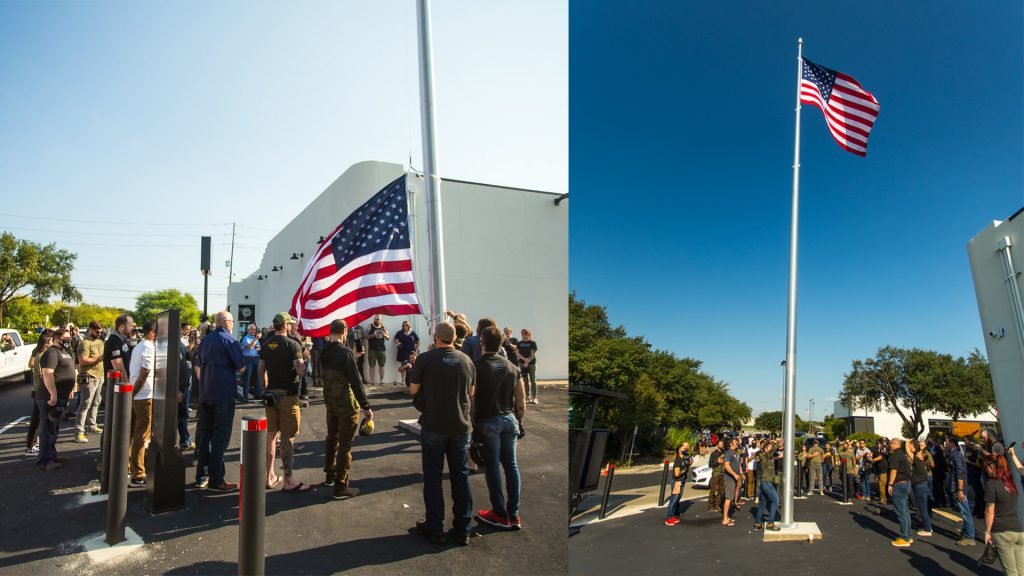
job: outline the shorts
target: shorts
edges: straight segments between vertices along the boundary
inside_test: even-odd
[[[299,398],[296,394],[295,396],[284,396],[280,397],[275,407],[266,407],[267,431],[268,438],[280,431],[283,438],[291,438],[296,436],[299,429],[301,414],[299,403]]]
[[[369,361],[370,366],[384,366],[386,361],[386,350],[369,350],[367,354]]]
[[[726,475],[724,477],[724,499],[729,500],[735,500],[736,498],[737,481],[732,476]]]

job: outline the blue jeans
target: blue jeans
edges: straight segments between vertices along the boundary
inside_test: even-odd
[[[779,503],[779,498],[777,492],[773,483],[769,481],[761,481],[759,492],[759,503],[757,512],[756,521],[774,522],[778,511]],[[768,513],[767,517],[764,516],[766,507]]]
[[[253,357],[244,357],[244,361],[246,370],[242,380],[242,394],[247,399],[251,388],[254,397],[259,398],[263,393],[262,387],[259,381],[259,375],[258,371],[259,365],[259,356]]]
[[[49,406],[46,400],[42,399],[43,394],[37,394],[36,403],[40,414],[38,434],[39,432],[39,450],[36,465],[44,465],[54,460],[57,456],[56,444],[59,431],[60,420],[54,420],[48,417]]]
[[[962,519],[964,528],[961,538],[975,539],[975,532],[974,521],[969,500],[960,501],[955,492],[952,497],[953,507],[959,511]]]
[[[519,516],[520,502],[520,477],[516,456],[516,446],[518,431],[518,422],[513,414],[506,414],[487,419],[478,423],[479,430],[482,432],[488,455],[488,460],[485,472],[492,510],[499,515]],[[507,501],[503,491],[502,470],[503,468],[507,485]]]
[[[921,516],[923,529],[925,531],[932,532],[932,527],[928,502],[930,495],[930,490],[927,481],[921,483],[913,484],[912,488],[914,494],[916,505]]]
[[[863,498],[870,501],[872,489],[869,479],[870,474],[866,472],[860,472],[861,487],[860,491]]]
[[[183,448],[186,447],[192,443],[192,438],[188,430],[189,414],[189,409],[191,393],[191,374],[188,377],[188,383],[183,393],[183,404],[184,408],[181,416],[179,416],[177,425],[179,441],[179,446]]]
[[[197,441],[197,459],[196,477],[197,483],[203,478],[208,477],[212,485],[216,486],[225,483],[225,476],[224,453],[230,441],[234,422],[235,404],[233,399],[228,401],[215,404],[199,403],[196,433]]]
[[[893,484],[891,498],[894,510],[898,518],[900,527],[900,537],[906,540],[911,540],[911,524],[909,508],[909,500],[911,487],[909,482],[904,481]]]
[[[665,517],[666,518],[679,517],[678,506],[682,493],[682,486],[679,494],[671,494],[669,499]]]
[[[422,428],[420,437],[423,478],[423,496],[425,508],[425,529],[434,534],[442,534],[444,530],[444,500],[442,481],[445,460],[447,459],[453,504],[452,510],[454,532],[468,536],[471,532],[472,508],[472,496],[469,482],[468,451],[470,437],[469,433],[450,436],[441,435]]]

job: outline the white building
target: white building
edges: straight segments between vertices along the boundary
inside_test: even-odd
[[[887,438],[902,437],[903,420],[896,412],[885,409],[877,410],[865,408],[850,409],[837,400],[834,404],[834,417],[847,421],[847,433],[862,432],[870,432]],[[998,428],[996,417],[990,412],[963,418],[954,423],[952,417],[942,412],[926,411],[921,415],[925,427],[923,437],[933,432],[953,433],[959,436],[978,433],[983,428]],[[901,410],[909,417],[912,413],[909,408],[901,406]]]
[[[530,329],[537,344],[537,379],[566,379],[568,371],[568,207],[559,194],[453,180],[442,181],[442,212],[447,307],[466,314],[472,327],[481,316],[493,317],[501,327],[510,326],[517,338],[522,327]],[[276,313],[288,310],[304,269],[321,236],[327,235],[367,199],[404,173],[402,165],[371,161],[353,165],[268,242],[259,268],[243,279],[228,286],[228,303],[240,325],[251,319],[260,327],[268,326]],[[408,172],[414,276],[423,315],[412,317],[385,317],[383,322],[393,336],[400,328],[402,321],[408,319],[421,339],[421,352],[431,343],[426,318],[430,308],[429,283],[430,248],[427,237],[427,213],[423,177]],[[388,362],[384,382],[396,381],[395,348],[392,342],[388,347]],[[238,313],[240,304],[254,306],[255,316],[249,319]],[[290,259],[300,252],[303,258]]]

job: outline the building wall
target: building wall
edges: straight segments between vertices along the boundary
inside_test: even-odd
[[[852,416],[859,417],[872,417],[874,428],[874,433],[884,437],[902,437],[903,419],[894,411],[866,409],[862,408],[852,410],[836,401],[834,405],[834,418],[844,418]],[[926,411],[922,414],[925,427],[924,436],[930,435],[929,421],[948,421],[953,420],[950,416],[941,412]],[[990,413],[986,413],[965,417],[959,421],[964,422],[977,422],[983,426],[989,427],[996,422],[996,418]],[[910,414],[909,408],[901,407],[905,414]]]
[[[544,379],[566,379],[568,371],[568,201],[556,207],[553,202],[558,194],[471,183],[445,181],[442,185],[442,210],[447,308],[466,313],[473,327],[481,316],[493,317],[501,327],[510,326],[518,339],[520,328],[529,328],[538,344],[537,377]],[[227,298],[233,312],[242,304],[255,304],[257,326],[268,326],[274,314],[288,310],[306,263],[316,248],[319,237],[330,233],[345,217],[383,187],[404,173],[401,165],[378,162],[361,162],[349,168],[268,243],[259,269],[229,286]],[[430,313],[429,280],[430,249],[427,237],[427,211],[423,178],[410,173],[407,184],[411,194],[410,219],[414,240],[414,269],[420,302],[425,314]],[[421,339],[421,351],[431,342],[425,316],[383,318],[392,336],[407,318]],[[390,344],[384,382],[397,380],[394,345]],[[289,259],[296,251],[305,254],[299,261]],[[283,269],[272,273],[274,265]]]

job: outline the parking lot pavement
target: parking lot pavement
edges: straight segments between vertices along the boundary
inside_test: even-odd
[[[817,522],[824,538],[812,542],[762,542],[763,532],[753,529],[753,503],[749,502],[735,516],[736,526],[728,528],[721,526],[721,513],[707,513],[706,490],[687,490],[681,524],[669,527],[663,524],[665,507],[657,507],[657,494],[661,471],[654,468],[630,475],[621,488],[634,497],[629,501],[614,502],[621,475],[616,471],[609,507],[610,512],[603,521],[585,521],[586,515],[578,516],[574,522],[581,530],[569,539],[570,575],[668,573],[684,566],[686,572],[709,573],[723,570],[739,573],[772,573],[817,576],[862,575],[866,573],[948,575],[995,575],[1002,572],[976,563],[983,550],[982,544],[965,548],[954,545],[958,525],[943,514],[933,514],[934,536],[916,537],[911,547],[904,549],[893,548],[889,542],[897,536],[898,522],[890,507],[857,501],[847,507],[831,497],[815,496],[795,501],[794,519],[803,522]],[[584,503],[593,509],[594,497]]]
[[[266,570],[268,574],[321,574],[345,571],[354,574],[435,574],[471,571],[476,574],[566,574],[568,567],[564,511],[567,481],[567,391],[563,384],[549,384],[540,390],[541,405],[529,405],[524,426],[528,435],[520,442],[519,463],[522,476],[522,531],[501,532],[486,526],[478,528],[468,547],[434,545],[413,532],[415,521],[423,517],[419,447],[417,437],[397,428],[397,421],[418,416],[404,387],[376,387],[371,390],[376,426],[373,435],[355,439],[352,485],[364,492],[355,499],[332,501],[330,489],[323,486],[323,451],[326,428],[323,404],[316,399],[303,412],[296,452],[296,478],[316,488],[300,495],[268,490],[266,505]],[[0,574],[237,574],[238,493],[219,494],[187,487],[185,510],[154,516],[149,515],[143,489],[130,490],[126,525],[142,537],[143,547],[123,558],[97,564],[82,551],[81,542],[105,529],[106,502],[86,503],[84,495],[95,478],[98,436],[90,436],[88,444],[75,444],[69,426],[63,425],[57,449],[73,459],[61,470],[45,473],[34,470],[31,458],[23,457],[26,425],[23,421],[0,435],[0,478],[5,494],[0,504],[5,536],[0,542]],[[0,428],[23,416],[30,405],[27,385],[6,382],[0,388]],[[238,480],[239,434],[236,425],[227,455],[227,479]],[[471,476],[475,510],[490,508],[483,474]],[[235,417],[263,411],[259,404],[240,404]],[[185,479],[195,479],[191,461]],[[446,508],[451,507],[445,482]]]

